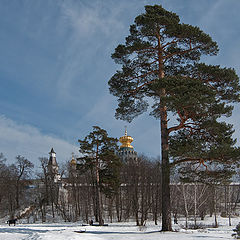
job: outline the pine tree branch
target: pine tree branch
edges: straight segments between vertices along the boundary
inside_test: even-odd
[[[176,39],[172,40],[172,41],[167,43],[163,45],[162,44],[162,49],[164,49],[169,45],[174,44],[178,42],[179,42],[180,39],[176,40],[178,39]]]
[[[192,51],[200,48],[202,46],[199,46],[201,45],[197,46],[193,48],[190,46],[188,50],[187,48],[187,50],[174,53],[164,56],[163,55],[163,59],[167,59],[166,60],[172,57],[173,56],[178,55],[182,55],[186,53],[188,53]]]
[[[153,81],[146,82],[143,84],[135,88],[134,90],[128,91],[128,93],[133,94],[135,94],[141,89],[145,86],[150,84],[154,82],[156,80],[151,80]],[[139,78],[143,78],[153,73],[158,72],[158,70],[154,70],[154,71],[148,73],[144,75],[135,77],[136,78],[130,79],[133,80]]]
[[[154,70],[145,74],[133,77],[127,80],[130,81],[135,80],[141,78],[145,78],[145,77],[154,73],[157,73],[158,71],[159,70]]]
[[[196,158],[188,157],[178,160],[174,162],[170,163],[170,167],[172,167],[181,163],[190,162],[194,162],[196,161],[197,163],[197,160],[200,164],[200,166],[203,162],[204,164],[202,165],[206,166],[205,163],[207,161],[216,161],[223,160],[223,156],[222,156],[218,158]]]
[[[151,51],[153,51],[153,52],[157,50],[157,47],[150,47],[148,48],[144,48],[139,50],[135,50],[134,52],[139,53],[143,52],[143,53]]]
[[[177,113],[180,119],[180,123],[176,126],[169,128],[168,129],[168,133],[170,133],[174,131],[176,131],[182,128],[184,128],[185,124],[185,122],[189,119],[187,114],[186,111],[182,110],[185,112],[185,116],[183,116],[180,112],[180,110],[178,110]]]

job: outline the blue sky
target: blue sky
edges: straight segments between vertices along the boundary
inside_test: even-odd
[[[38,157],[47,156],[50,149],[54,147],[59,163],[71,159],[71,152],[78,153],[78,144],[77,140],[82,138],[91,130],[93,125],[98,125],[108,131],[111,136],[118,137],[122,136],[124,132],[124,126],[128,125],[128,132],[134,139],[133,145],[137,151],[156,158],[160,152],[159,122],[145,114],[137,118],[130,124],[114,119],[114,113],[117,103],[116,99],[109,94],[107,83],[118,67],[111,58],[111,54],[119,43],[123,43],[129,31],[129,25],[133,23],[135,17],[144,11],[144,4],[161,4],[168,10],[175,12],[179,15],[182,22],[198,26],[212,37],[219,44],[220,52],[217,56],[204,59],[208,63],[235,68],[239,76],[240,36],[239,26],[240,20],[239,12],[240,6],[240,0],[217,0],[213,1],[205,0],[198,1],[186,0],[165,0],[159,1],[123,0],[119,1],[113,0],[43,0],[0,0],[0,146],[0,150],[10,161],[14,161],[14,157],[20,154],[37,164]],[[228,121],[233,124],[236,130],[235,137],[240,138],[239,130],[240,126],[239,117],[240,107],[236,106],[233,115]]]

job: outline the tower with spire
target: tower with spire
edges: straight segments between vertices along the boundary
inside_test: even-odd
[[[125,125],[125,132],[124,136],[120,137],[120,139],[119,140],[122,145],[120,147],[120,151],[119,149],[118,155],[122,161],[138,160],[137,159],[137,152],[136,152],[131,144],[133,140],[133,138],[127,134],[127,128]]]
[[[53,147],[49,153],[50,157],[49,155],[49,160],[47,168],[48,168],[48,175],[50,179],[51,177],[51,181],[52,180],[56,183],[60,181],[61,179],[59,172],[58,173],[59,167],[56,160],[56,154],[54,150],[53,151]]]

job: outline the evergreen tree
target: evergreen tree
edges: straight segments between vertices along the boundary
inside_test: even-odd
[[[179,165],[178,167],[181,174],[181,177],[184,182],[203,182],[207,184],[217,184],[229,181],[235,172],[234,170],[239,159],[239,148],[235,147],[236,140],[232,140],[232,132],[233,134],[232,126],[223,122],[211,121],[202,122],[201,126],[194,129],[183,129],[173,136],[170,136],[170,142],[169,140],[170,149],[169,153],[173,160],[170,165],[172,166]]]
[[[101,192],[105,193],[109,197],[111,197],[117,189],[120,183],[119,180],[119,173],[120,159],[114,154],[117,149],[117,145],[118,139],[109,137],[106,131],[97,126],[93,126],[93,131],[88,134],[83,140],[78,140],[80,144],[80,153],[84,156],[77,159],[78,163],[77,167],[80,173],[86,171],[90,171],[93,173],[93,177],[96,190],[97,212],[97,220],[99,221],[99,225],[103,225],[102,213]]]
[[[209,118],[215,122],[221,115],[230,116],[233,108],[228,103],[239,101],[239,88],[238,77],[233,69],[209,65],[199,62],[202,55],[216,55],[218,51],[217,43],[212,40],[210,36],[198,28],[187,24],[181,23],[177,14],[167,11],[162,6],[156,5],[152,6],[146,5],[144,13],[136,17],[134,23],[130,27],[130,35],[126,37],[126,42],[117,46],[112,56],[116,63],[123,67],[115,73],[109,81],[110,92],[118,98],[118,107],[116,110],[116,118],[124,120],[130,121],[147,110],[149,105],[152,104],[152,110],[150,114],[160,120],[161,126],[162,187],[162,231],[171,231],[170,180],[169,137],[181,129],[188,129],[201,128],[203,122],[206,122]],[[177,125],[168,126],[169,116],[176,119]]]
[[[121,163],[119,158],[115,153],[115,151],[109,150],[104,150],[102,154],[101,155],[102,163],[101,167],[99,171],[100,179],[100,189],[108,198],[112,198],[117,192],[120,186],[120,173]]]

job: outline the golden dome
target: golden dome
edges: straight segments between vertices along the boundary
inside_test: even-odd
[[[70,165],[76,165],[77,163],[74,157],[74,154],[72,152],[72,160],[70,161]]]
[[[132,137],[127,135],[127,131],[125,127],[125,135],[121,137],[120,137],[119,141],[123,144],[119,147],[121,148],[125,148],[125,147],[129,148],[133,148],[133,146],[131,146],[131,141],[132,143],[133,139]]]
[[[72,159],[70,162],[71,165],[76,165],[77,163],[75,159]]]

